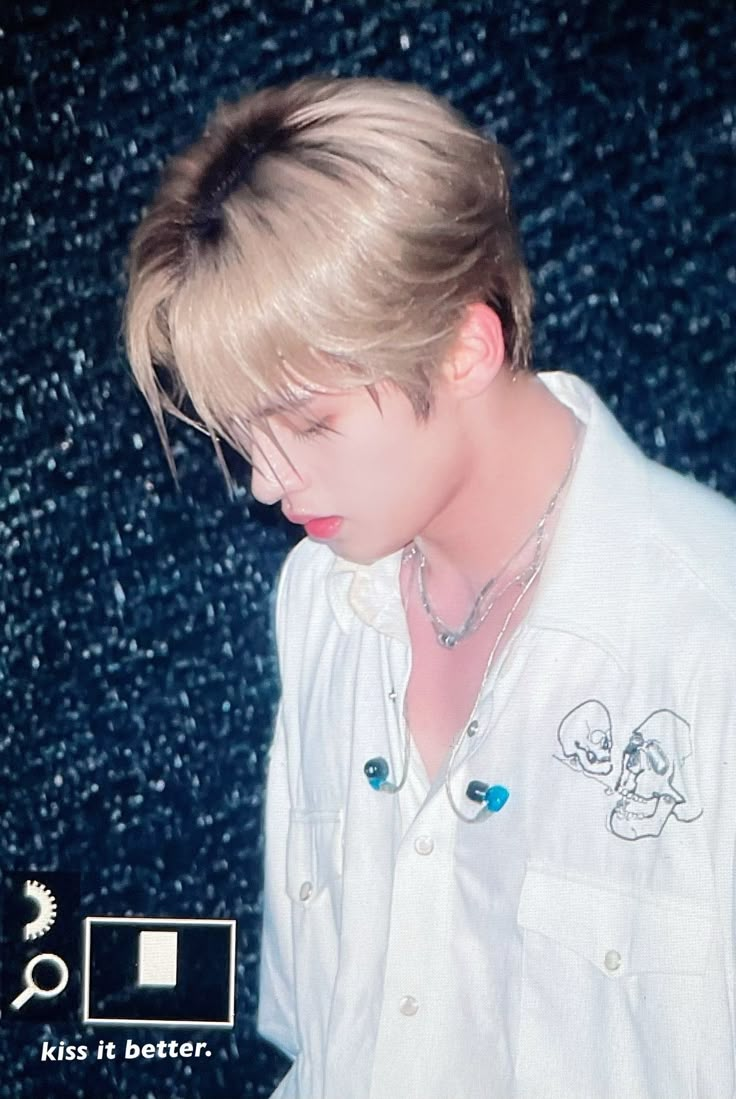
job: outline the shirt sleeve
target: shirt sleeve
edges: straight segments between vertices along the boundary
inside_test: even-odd
[[[268,767],[264,824],[265,842],[264,896],[257,1027],[260,1034],[279,1048],[289,1057],[294,1058],[298,1051],[296,1017],[291,903],[286,890],[287,839],[291,804],[289,788],[286,707],[283,696],[277,714]],[[284,597],[286,574],[285,566],[279,582],[276,603],[276,638],[283,689],[284,675]]]

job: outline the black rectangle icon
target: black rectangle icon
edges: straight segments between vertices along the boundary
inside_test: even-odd
[[[164,919],[98,916],[85,918],[83,927],[82,1022],[89,1024],[132,1024],[172,1026],[233,1027],[234,1022],[235,942],[235,921],[224,919]]]

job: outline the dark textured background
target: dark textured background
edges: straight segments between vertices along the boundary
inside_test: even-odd
[[[157,1039],[163,1032],[109,1032],[0,1023],[0,1098],[234,1099],[267,1094],[284,1065],[253,1031],[259,921],[261,788],[275,691],[268,603],[277,567],[295,534],[249,500],[245,476],[233,502],[227,499],[206,440],[172,428],[184,492],[174,490],[147,413],[126,372],[118,333],[126,243],[167,154],[193,140],[218,98],[311,72],[378,74],[421,82],[450,99],[508,146],[519,168],[514,187],[537,294],[536,364],[574,370],[593,382],[648,453],[736,496],[736,330],[734,326],[734,55],[736,9],[732,3],[537,2],[314,0],[127,3],[121,6],[47,2],[4,5],[0,18],[3,272],[0,391],[0,868],[82,870],[84,913],[231,916],[239,925],[237,1025],[232,1032],[205,1035],[216,1054],[208,1061],[39,1064],[40,1040]]]

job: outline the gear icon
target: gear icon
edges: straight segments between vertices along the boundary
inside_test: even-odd
[[[41,937],[53,926],[57,915],[57,902],[50,890],[43,884],[31,879],[25,881],[23,888],[23,896],[35,902],[37,909],[36,917],[23,926],[23,941],[30,941]]]

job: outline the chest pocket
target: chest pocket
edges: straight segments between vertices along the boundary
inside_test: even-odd
[[[329,886],[340,878],[342,873],[342,814],[338,811],[291,810],[287,841],[287,858],[286,877],[287,893],[293,901],[306,907],[315,904]]]
[[[532,868],[526,874],[518,911],[518,922],[523,932],[523,971],[517,1068],[529,1094],[547,1099],[618,1099],[625,1094],[628,1099],[690,1099],[695,1093],[696,1020],[703,1017],[704,980],[712,932],[710,915],[697,906],[672,898],[634,896],[599,883],[570,880]]]
[[[330,1013],[338,964],[342,901],[343,828],[342,815],[339,811],[295,810],[290,813],[287,837],[286,866],[286,889],[291,902],[291,926],[293,967],[293,992],[295,1000],[299,1055],[292,1071],[295,1075],[294,1094],[315,1096],[314,1080],[322,1080],[325,1036],[329,1033]]]

